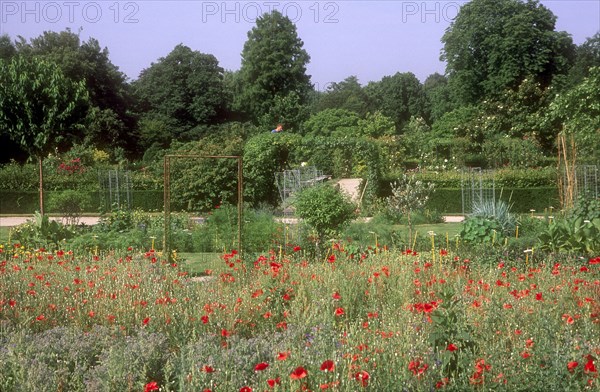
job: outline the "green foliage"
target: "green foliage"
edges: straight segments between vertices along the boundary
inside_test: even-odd
[[[323,184],[303,189],[297,196],[293,204],[295,208],[296,215],[302,219],[316,231],[319,240],[323,240],[328,236],[334,236],[340,232],[349,222],[354,217],[356,206],[352,203],[337,189],[328,184]]]
[[[282,15],[279,11],[273,11],[256,18],[256,25],[248,34],[248,39],[245,43],[242,52],[242,63],[239,71],[237,89],[234,96],[234,106],[244,112],[253,120],[257,122],[270,112],[276,104],[277,100],[288,96],[292,93],[297,94],[299,104],[305,104],[311,89],[310,78],[306,73],[306,67],[310,58],[308,54],[303,48],[303,42],[297,35],[296,27],[287,16]]]
[[[600,251],[600,200],[587,197],[580,197],[572,209],[566,213],[565,217],[560,217],[554,220],[540,233],[539,238],[542,249],[554,252],[567,252],[585,254],[592,256]]]
[[[498,242],[503,238],[501,226],[495,219],[479,216],[467,217],[463,223],[463,227],[460,235],[463,241],[471,243],[483,243],[492,244],[492,241]]]
[[[577,158],[579,162],[589,162],[595,164],[600,160],[600,154],[597,147],[600,143],[600,66],[589,69],[589,75],[581,83],[565,93],[557,96],[549,107],[546,118],[549,127],[553,125],[559,129],[574,135],[577,148]]]
[[[0,62],[0,127],[27,152],[32,156],[43,157],[63,142],[72,142],[72,137],[81,132],[81,126],[86,118],[88,106],[88,94],[82,82],[74,82],[67,78],[57,65],[49,61],[36,58],[26,59],[18,55],[9,62]]]
[[[367,113],[364,119],[360,119],[358,122],[358,128],[361,136],[364,136],[372,138],[378,138],[384,136],[393,136],[396,132],[395,125],[391,118],[387,117],[380,110],[373,113]]]
[[[365,91],[360,84],[356,76],[350,76],[340,82],[334,82],[326,86],[326,90],[322,93],[319,93],[315,101],[312,106],[314,107],[314,112],[320,112],[329,109],[341,109],[356,113],[361,117],[367,114],[370,108],[369,99]]]
[[[283,132],[277,134],[267,133],[259,134],[249,139],[244,146],[243,160],[244,186],[244,201],[256,205],[262,202],[276,205],[279,201],[279,196],[275,182],[275,174],[284,170],[292,166],[292,152],[297,148],[301,141],[300,135]]]
[[[545,88],[549,85],[554,75],[566,73],[570,64],[574,48],[571,38],[564,32],[555,32],[556,17],[549,9],[535,1],[501,0],[477,0],[464,5],[442,38],[443,47],[441,59],[447,62],[446,72],[449,76],[449,84],[457,100],[464,104],[472,104],[484,99],[494,96],[508,88],[516,87],[523,79],[531,76]]]
[[[61,243],[74,237],[75,233],[70,227],[66,226],[59,222],[54,220],[50,220],[46,214],[42,216],[39,212],[35,212],[33,220],[29,220],[25,223],[16,227],[12,232],[14,239],[26,247],[37,248],[43,248],[49,245],[57,249]]]
[[[68,29],[60,32],[46,31],[37,37],[31,39],[28,44],[21,36],[17,42],[17,47],[19,55],[29,59],[34,57],[43,59],[57,64],[66,77],[74,83],[83,82],[89,95],[91,110],[90,122],[84,131],[83,141],[88,144],[103,148],[112,148],[119,146],[131,152],[136,150],[135,118],[132,114],[132,99],[126,75],[117,68],[109,59],[109,52],[107,48],[101,48],[98,40],[91,38],[84,42],[80,38],[79,33],[75,33]]]
[[[554,252],[566,252],[593,255],[600,251],[600,217],[590,221],[579,218],[572,219],[558,219],[549,224],[547,228],[539,236],[539,240],[541,245],[541,249]]]
[[[144,117],[142,132],[145,138],[144,145],[148,147],[155,143],[166,145],[173,139],[186,142],[193,139],[182,138],[187,131],[199,124],[211,124],[217,120],[223,109],[224,102],[223,69],[219,66],[218,61],[213,55],[201,53],[181,44],[179,44],[166,56],[142,71],[139,78],[133,84],[134,90],[140,101],[140,107]]]
[[[196,155],[200,157],[182,158],[171,158],[170,171],[171,186],[170,190],[171,200],[171,209],[175,211],[185,210],[190,211],[208,211],[223,202],[237,204],[238,162],[236,158],[203,158],[203,156],[214,156],[217,151],[219,156],[241,156],[241,142],[240,138],[228,140],[225,146],[218,136],[206,137],[199,141],[186,143],[174,143],[168,153],[175,155]],[[156,162],[154,172],[161,173],[162,163]]]
[[[480,243],[488,243],[492,244],[502,242],[505,237],[512,235],[515,231],[517,223],[516,217],[510,212],[511,206],[502,200],[490,201],[492,200],[483,200],[478,202],[473,203],[473,212],[465,219],[461,233],[461,237],[465,242]]]
[[[223,205],[211,212],[203,222],[192,227],[191,234],[193,245],[188,251],[203,252],[223,252],[238,248],[238,218],[237,207],[230,205]],[[265,252],[266,250],[275,248],[277,243],[284,242],[284,228],[282,224],[275,221],[272,212],[266,209],[244,209],[243,217],[242,243],[244,252],[253,253]],[[177,248],[182,252],[185,248]]]
[[[380,111],[394,122],[396,126],[396,132],[402,129],[412,116],[422,117],[426,117],[426,98],[421,83],[412,72],[403,73],[398,72],[392,76],[385,76],[379,81],[370,83],[364,88],[375,110]]]
[[[307,135],[316,136],[333,136],[338,137],[351,136],[355,136],[359,133],[358,124],[360,119],[357,113],[344,109],[336,109],[326,109],[312,115],[303,125],[303,133]]]

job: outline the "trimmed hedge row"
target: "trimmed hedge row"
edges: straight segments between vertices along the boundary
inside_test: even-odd
[[[39,193],[36,191],[14,191],[0,190],[0,214],[30,214],[39,209]],[[132,208],[138,208],[146,211],[163,210],[163,199],[164,195],[162,190],[155,190],[139,191],[133,190],[131,194],[132,200]],[[90,192],[91,204],[93,207],[87,212],[92,213],[98,213],[102,205],[102,200],[101,195],[97,192]],[[61,213],[57,211],[48,210],[47,202],[55,194],[60,193],[60,191],[44,191],[45,203],[45,209],[47,213]]]
[[[538,212],[542,212],[549,207],[559,208],[560,204],[559,196],[557,187],[538,187],[536,188],[503,188],[501,196],[499,188],[496,191],[496,196],[510,204],[512,204],[511,211],[515,213],[526,213],[533,209]],[[462,193],[461,189],[453,188],[444,188],[440,189],[436,189],[425,207],[442,213],[458,214],[462,214]]]
[[[501,196],[498,188],[496,192],[498,197],[512,204],[512,211],[518,213],[525,213],[533,209],[540,213],[551,206],[555,208],[559,207],[559,197],[557,187],[537,187],[535,188],[504,188]],[[28,191],[24,192],[0,190],[0,214],[30,214],[39,209],[39,199],[38,192]],[[435,190],[427,204],[426,208],[443,213],[462,214],[462,192],[460,188],[441,188]],[[141,209],[146,211],[163,210],[163,191],[132,191],[132,207]],[[102,203],[99,193],[91,193],[92,205],[96,207],[87,212],[97,212]],[[45,191],[46,200],[51,197],[56,191]],[[385,190],[389,192],[388,186]],[[384,194],[380,197],[388,196]],[[51,213],[56,211],[46,211]]]

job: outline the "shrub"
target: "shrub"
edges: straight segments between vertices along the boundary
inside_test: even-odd
[[[304,189],[298,194],[296,199],[293,203],[296,209],[296,215],[307,222],[317,233],[318,240],[322,240],[327,236],[333,236],[339,233],[349,222],[354,217],[355,211],[355,205],[347,199],[348,198],[337,189],[327,184],[323,184]]]

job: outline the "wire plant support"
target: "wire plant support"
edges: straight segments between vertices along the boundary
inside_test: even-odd
[[[473,212],[473,205],[480,204],[486,202],[491,202],[495,210],[496,202],[495,183],[494,172],[483,170],[480,168],[468,168],[462,171],[461,183],[462,205],[462,213],[465,215]]]

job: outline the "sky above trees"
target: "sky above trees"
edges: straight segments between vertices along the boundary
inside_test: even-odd
[[[323,90],[333,82],[339,82],[351,75],[356,75],[361,85],[398,72],[413,72],[422,83],[427,76],[435,72],[444,73],[445,65],[439,58],[442,47],[441,38],[463,1],[418,2],[404,1],[272,1],[245,2],[192,1],[80,2],[30,2],[0,1],[0,34],[9,34],[14,40],[20,35],[29,40],[48,30],[61,31],[70,27],[75,33],[81,29],[80,39],[96,38],[102,47],[108,47],[111,61],[132,80],[137,79],[142,70],[166,55],[180,43],[200,52],[214,55],[225,70],[239,70],[241,63],[241,54],[249,32],[255,24],[257,16],[272,9],[280,10],[297,26],[298,34],[311,58],[307,71],[318,90]],[[593,0],[548,0],[540,2],[557,16],[556,30],[571,33],[575,44],[580,44],[600,30],[600,2]]]

